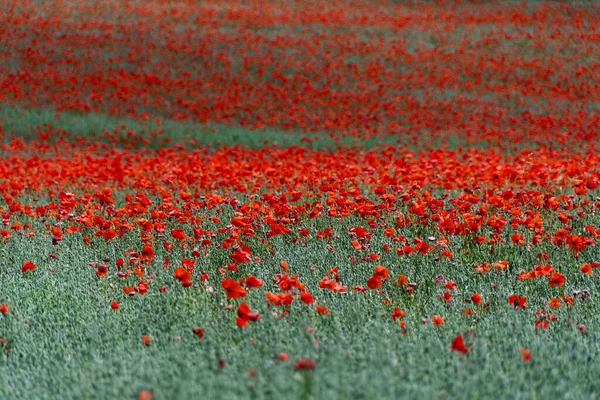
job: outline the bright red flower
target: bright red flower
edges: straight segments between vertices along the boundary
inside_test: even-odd
[[[591,275],[589,276],[593,275],[593,271],[592,264],[588,263],[585,263],[581,266],[580,271],[581,273]]]
[[[237,312],[238,316],[236,319],[236,325],[241,328],[245,327],[249,321],[255,321],[259,319],[260,315],[258,312],[251,312],[250,308],[247,303],[242,302],[238,307]]]
[[[476,292],[471,296],[471,300],[472,300],[474,304],[479,305],[481,304],[482,300],[482,298],[480,294]]]
[[[456,283],[454,281],[450,280],[443,285],[443,287],[449,290],[455,290],[456,286]]]
[[[316,363],[314,360],[308,359],[304,358],[306,359],[301,359],[295,363],[294,368],[297,370],[312,370],[316,368]]]
[[[317,313],[323,315],[329,315],[329,311],[325,306],[321,305],[317,305],[316,308]]]
[[[192,332],[198,336],[198,338],[202,339],[204,336],[204,330],[200,327],[193,327],[192,330]]]
[[[33,262],[29,261],[24,261],[23,265],[21,269],[21,272],[32,271],[34,270],[36,266],[35,265]]]
[[[531,354],[529,350],[525,348],[521,348],[520,351],[523,361],[528,362],[529,360],[530,362]]]
[[[383,280],[388,278],[388,275],[389,273],[387,268],[381,265],[376,265],[375,268],[374,272],[374,276],[378,276],[379,278]]]
[[[124,293],[131,296],[135,294],[136,292],[136,288],[128,286],[122,286],[122,291],[123,289]]]
[[[274,305],[277,306],[281,304],[281,300],[278,295],[270,292],[266,292],[266,297],[267,301],[268,301]]]
[[[561,307],[562,305],[562,303],[559,298],[555,297],[554,297],[550,299],[547,304],[549,307],[554,308],[556,309]]]
[[[191,282],[192,276],[186,269],[181,267],[177,267],[174,271],[174,275],[175,279],[179,280],[182,284],[189,283]]]
[[[561,273],[555,272],[550,276],[549,282],[549,286],[555,287],[562,287],[565,281],[565,277]]]
[[[463,353],[464,354],[468,353],[470,350],[470,348],[465,346],[464,341],[462,335],[457,335],[450,344],[449,347],[452,350]]]
[[[369,288],[370,289],[375,290],[373,289],[381,288],[382,284],[381,278],[378,277],[380,276],[374,275],[367,280],[367,285]]]
[[[306,292],[302,292],[301,294],[300,292],[300,297],[301,301],[305,304],[310,304],[314,302],[315,300],[313,296],[310,293]]]
[[[247,293],[245,289],[237,282],[230,278],[225,278],[221,283],[222,288],[225,290],[227,297],[232,299],[245,297]]]
[[[401,310],[397,307],[394,307],[393,314],[392,312],[391,317],[393,320],[404,317],[406,314],[407,313]]]
[[[515,294],[509,296],[507,300],[509,304],[513,305],[514,309],[519,308],[524,308],[528,307],[525,296],[519,296]]]
[[[252,275],[251,275],[246,278],[246,285],[250,288],[257,288],[263,285],[263,280],[259,279]]]
[[[175,239],[182,241],[185,240],[186,235],[184,230],[180,228],[176,228],[176,229],[171,230],[171,236]]]

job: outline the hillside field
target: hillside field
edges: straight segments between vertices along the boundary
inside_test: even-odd
[[[600,392],[600,282],[600,6],[592,2],[289,0],[143,0],[4,0],[0,6],[0,399],[396,399],[401,398],[592,399]]]

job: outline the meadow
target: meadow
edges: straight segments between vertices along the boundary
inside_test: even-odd
[[[600,391],[599,249],[600,229],[600,97],[600,6],[590,2],[470,2],[329,0],[125,1],[5,0],[0,7],[0,399],[225,399],[567,398],[595,398]]]

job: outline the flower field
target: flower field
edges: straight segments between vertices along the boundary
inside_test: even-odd
[[[417,2],[346,0],[123,1],[0,1],[0,399],[365,398],[591,398],[599,391],[600,269],[600,6],[586,2]]]

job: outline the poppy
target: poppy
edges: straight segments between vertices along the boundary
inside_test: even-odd
[[[557,272],[554,272],[550,277],[549,282],[549,286],[554,287],[562,287],[565,281],[565,276]]]
[[[198,338],[202,339],[204,336],[204,330],[200,327],[193,327],[192,330],[193,333],[196,334]]]
[[[520,351],[523,361],[528,362],[529,360],[530,362],[531,354],[529,350],[525,348],[521,348]]]
[[[507,300],[509,304],[513,305],[514,309],[519,308],[524,308],[528,307],[525,296],[519,296],[515,294],[509,296]]]
[[[465,346],[464,341],[462,335],[457,335],[452,341],[449,346],[450,349],[464,354],[468,353],[470,350],[470,348]]]
[[[397,307],[394,307],[393,314],[392,312],[391,317],[393,320],[404,317],[406,314],[407,313],[401,310]]]
[[[139,392],[138,393],[137,399],[140,400],[154,400],[154,396],[153,395],[150,391],[144,390],[143,390]]]
[[[563,301],[570,306],[573,306],[575,301],[573,297],[568,296],[564,293],[563,292],[562,299]]]
[[[243,250],[238,250],[236,251],[230,255],[231,260],[234,262],[239,264],[248,262],[252,261],[252,258],[250,253]]]
[[[435,327],[443,324],[445,319],[444,318],[444,317],[438,315],[434,315],[433,317],[432,315],[433,326]]]
[[[297,361],[294,366],[295,370],[312,370],[316,368],[316,363],[314,360],[305,358]]]
[[[24,261],[23,265],[21,269],[21,272],[32,271],[34,270],[36,266],[35,265],[33,262],[29,261]]]
[[[276,294],[277,295],[281,303],[282,304],[288,306],[293,302],[293,296],[289,295],[291,294],[283,293]]]
[[[581,266],[580,271],[581,273],[590,275],[590,277],[593,273],[593,271],[592,264],[588,263],[585,263]]]
[[[184,230],[180,228],[176,228],[176,229],[171,230],[171,236],[175,239],[182,241],[185,240],[186,235]]]
[[[382,284],[381,278],[379,276],[375,275],[373,275],[367,280],[367,284],[368,288],[373,290],[379,288],[381,288]]]
[[[236,325],[241,328],[245,327],[249,321],[255,321],[260,318],[260,314],[257,312],[251,312],[250,308],[247,303],[242,302],[238,307],[237,312],[238,317],[236,319]]]
[[[491,269],[489,263],[487,262],[482,263],[484,264],[477,265],[475,269],[474,268],[474,272],[479,273],[483,273],[490,272]]]
[[[317,313],[323,315],[329,315],[329,311],[326,307],[321,305],[317,305],[316,308]]]
[[[191,282],[192,277],[190,273],[185,269],[181,267],[177,267],[174,271],[174,278],[178,280],[183,284],[190,282]]]
[[[286,262],[282,260],[279,263],[280,267],[285,271],[289,270],[288,269],[288,265],[287,262]]]
[[[131,296],[135,294],[136,292],[136,288],[128,286],[122,286],[122,289],[124,293]]]
[[[377,265],[375,266],[374,275],[378,276],[381,279],[387,279],[389,273],[387,268],[381,265]]]
[[[263,280],[259,279],[252,275],[251,275],[247,277],[245,281],[247,286],[250,288],[257,288],[263,285]]]
[[[498,270],[502,270],[507,268],[508,266],[508,261],[506,260],[502,260],[504,261],[492,262],[494,263],[490,264]]]
[[[270,292],[266,292],[266,297],[267,301],[268,301],[274,305],[277,306],[281,304],[281,299],[275,294]]]
[[[245,297],[247,293],[245,289],[236,281],[230,278],[225,278],[221,283],[222,288],[225,290],[227,297],[233,299],[238,298]]]
[[[549,307],[554,308],[556,309],[561,307],[562,305],[562,303],[559,298],[555,297],[554,297],[550,299],[547,304]]]
[[[300,294],[300,298],[303,303],[306,304],[310,304],[314,302],[315,300],[313,296],[310,293],[306,292],[301,292]]]
[[[149,285],[148,283],[144,281],[140,281],[136,287],[135,286],[136,291],[142,295],[143,295],[148,291]]]

